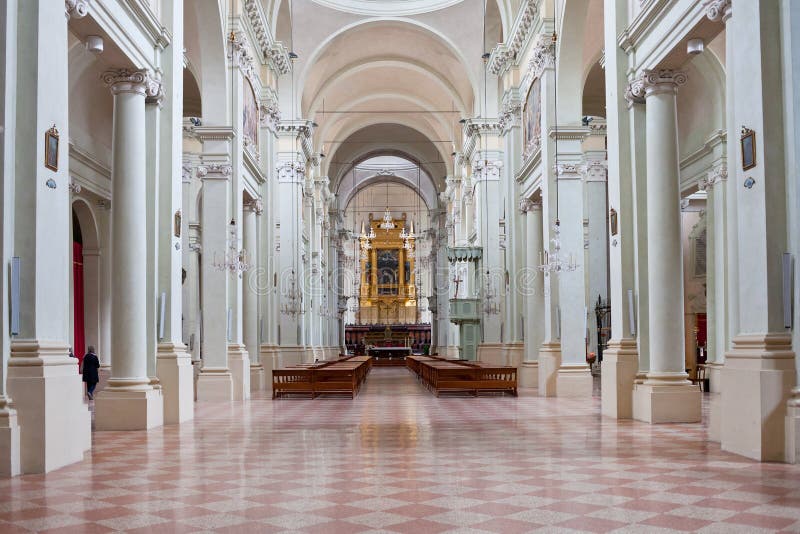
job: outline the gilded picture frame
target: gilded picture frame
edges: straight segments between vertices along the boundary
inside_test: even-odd
[[[749,128],[743,127],[740,143],[741,143],[742,159],[742,166],[743,170],[747,170],[753,168],[757,165],[756,154],[756,143],[755,132]]]
[[[54,124],[50,129],[45,132],[45,154],[44,163],[45,167],[54,171],[58,171],[58,162],[59,140],[60,139],[59,132]]]

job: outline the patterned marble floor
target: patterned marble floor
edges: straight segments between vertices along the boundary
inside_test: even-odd
[[[724,452],[707,440],[703,425],[650,425],[601,419],[598,398],[583,400],[528,397],[434,398],[405,369],[374,369],[358,399],[271,400],[262,396],[247,403],[198,404],[195,422],[146,432],[95,432],[93,452],[81,463],[46,475],[0,480],[0,532],[225,532],[392,533],[647,532],[800,532],[800,467],[756,463]]]

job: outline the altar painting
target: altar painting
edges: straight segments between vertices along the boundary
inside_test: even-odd
[[[536,78],[532,83],[529,89],[525,102],[523,114],[524,132],[524,155],[526,157],[536,151],[540,145],[541,139],[541,85],[540,78]]]

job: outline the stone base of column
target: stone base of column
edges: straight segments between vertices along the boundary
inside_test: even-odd
[[[21,474],[20,451],[20,428],[18,424],[16,410],[9,407],[6,398],[0,398],[0,477],[12,477]]]
[[[587,398],[592,396],[593,392],[593,379],[590,368],[588,364],[562,364],[557,371],[556,382],[556,395],[559,397],[576,397]]]
[[[273,368],[276,369],[305,363],[309,363],[305,359],[305,347],[300,345],[282,345],[277,348],[277,360]]]
[[[171,343],[159,343],[157,347],[157,364],[156,371],[162,387],[164,410],[164,424],[176,424],[193,419],[194,415],[194,374],[191,358],[184,345],[178,345]]]
[[[662,423],[684,423],[699,422],[701,418],[701,393],[698,387],[690,383],[683,374],[675,375],[661,375],[650,373],[643,383],[635,385],[633,393],[633,419],[653,424]]]
[[[250,398],[250,358],[244,345],[234,344],[228,344],[228,363],[233,383],[233,400],[246,400]]]
[[[233,380],[231,374],[228,369],[202,368],[198,375],[196,383],[196,395],[197,401],[228,401],[233,400]]]
[[[445,347],[440,347],[440,352],[439,356],[448,359],[459,359],[460,355],[459,347],[455,345],[449,345]]]
[[[525,361],[527,362],[522,362],[518,369],[518,388],[525,389],[531,390],[534,394],[538,394],[539,380],[539,361]]]
[[[720,443],[721,439],[721,434],[722,402],[720,393],[708,393],[707,396],[709,408],[708,425],[708,437],[709,441]]]
[[[732,340],[732,350],[727,354],[722,373],[721,401],[722,406],[721,449],[761,461],[784,461],[786,457],[786,421],[788,401],[796,379],[793,350],[789,333],[739,335]]]
[[[161,391],[153,388],[147,384],[139,385],[134,387],[116,386],[115,381],[111,379],[107,388],[95,396],[95,429],[99,431],[121,431],[144,430],[162,426],[164,419],[164,403]]]
[[[477,350],[477,359],[480,361],[495,365],[507,365],[506,360],[506,356],[505,345],[502,343],[479,343]]]
[[[638,352],[636,340],[629,338],[609,340],[607,349],[603,351],[603,360],[601,364],[601,415],[618,419],[629,419],[633,417],[633,393],[634,383],[638,370]]]
[[[542,343],[539,353],[539,358],[538,391],[540,396],[552,397],[557,395],[557,374],[558,370],[561,366],[561,351],[560,343],[556,342]]]
[[[519,368],[524,360],[525,354],[525,348],[523,342],[514,342],[512,343],[508,343],[504,346],[506,355],[505,358],[507,365]]]
[[[786,448],[785,446],[786,455],[785,462],[793,464],[800,463],[800,387],[796,387],[792,392],[792,396],[787,404],[787,412],[785,424],[786,428]]]
[[[278,347],[274,345],[262,344],[259,351],[259,359],[265,375],[264,382],[264,389],[267,391],[271,391],[272,387],[272,373],[276,360]]]
[[[250,389],[251,393],[257,391],[262,391],[265,387],[265,370],[260,363],[255,364],[251,362],[250,367]]]
[[[20,468],[22,473],[45,473],[82,460],[84,452],[91,448],[91,415],[84,400],[85,390],[74,359],[68,357],[68,345],[31,341],[13,341],[11,345],[11,353],[8,365],[8,393],[14,404],[20,433]]]

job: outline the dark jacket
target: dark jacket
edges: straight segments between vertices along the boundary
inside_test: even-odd
[[[92,353],[88,353],[84,356],[83,363],[83,369],[82,373],[84,382],[91,383],[95,383],[99,382],[99,371],[100,365],[98,357]]]

